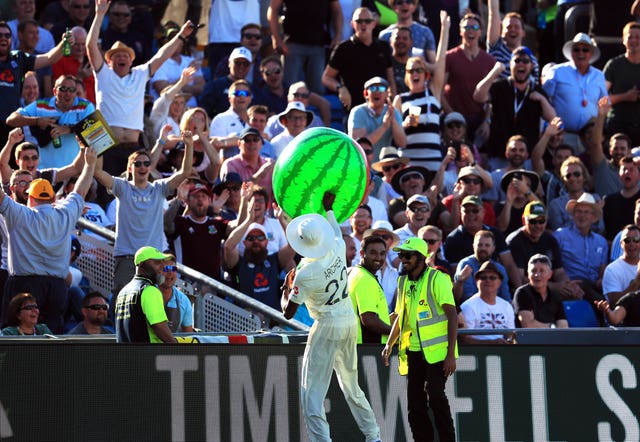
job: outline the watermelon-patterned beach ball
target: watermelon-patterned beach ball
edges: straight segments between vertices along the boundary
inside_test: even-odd
[[[303,214],[312,213],[324,214],[322,199],[326,190],[337,195],[333,207],[337,222],[342,223],[353,214],[363,199],[369,177],[369,172],[364,152],[357,143],[344,133],[330,128],[311,128],[304,131],[288,144],[278,158],[273,171],[273,190],[277,202],[287,215],[294,218]]]

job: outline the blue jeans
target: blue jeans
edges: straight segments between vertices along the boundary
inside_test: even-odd
[[[326,65],[325,60],[325,47],[288,42],[288,55],[283,58],[284,70],[283,82],[286,87],[298,81],[304,80],[311,91],[320,94],[324,94],[324,87],[322,83],[322,74]]]

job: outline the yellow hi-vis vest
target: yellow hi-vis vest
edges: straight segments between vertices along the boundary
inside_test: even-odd
[[[418,302],[416,314],[416,328],[421,348],[427,363],[435,363],[445,360],[448,348],[448,320],[443,310],[436,305],[432,292],[433,286],[433,279],[440,271],[429,267],[417,282],[417,290]],[[406,323],[405,306],[406,297],[405,286],[407,282],[407,276],[403,275],[398,279],[399,298],[398,296],[399,307],[398,311],[400,328],[399,356],[399,373],[403,376],[407,375],[408,371],[407,351],[410,345],[411,327]],[[454,355],[458,357],[457,342]],[[427,288],[423,286],[426,280]]]

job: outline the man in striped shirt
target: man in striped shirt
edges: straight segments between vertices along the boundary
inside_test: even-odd
[[[502,62],[506,69],[501,74],[502,79],[509,77],[509,64],[511,57],[512,51],[516,48],[523,45],[526,32],[522,16],[516,12],[510,12],[505,15],[502,21],[500,19],[499,0],[489,0],[488,7],[487,43],[488,53],[494,56],[496,60]],[[533,68],[532,75],[537,80],[540,74],[538,60],[531,54]]]

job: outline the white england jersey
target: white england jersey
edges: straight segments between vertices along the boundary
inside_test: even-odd
[[[335,247],[324,257],[317,259],[303,258],[298,267],[294,281],[294,286],[291,296],[291,300],[298,304],[306,303],[311,317],[317,321],[319,320],[351,318],[355,316],[348,292],[347,285],[346,246],[341,237],[335,237]]]

